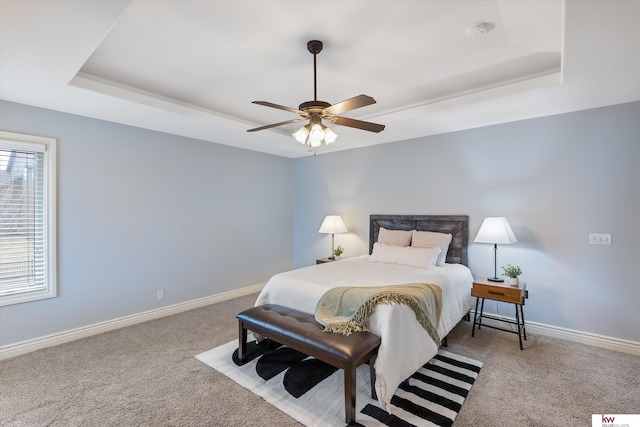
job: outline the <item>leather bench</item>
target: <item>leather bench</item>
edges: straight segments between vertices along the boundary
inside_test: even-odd
[[[380,337],[370,332],[355,332],[347,336],[341,334],[325,332],[323,326],[316,322],[314,315],[278,305],[267,304],[254,307],[237,314],[239,321],[239,338],[238,359],[243,362],[247,353],[247,330],[250,330],[266,338],[287,346],[302,353],[320,360],[344,371],[345,411],[345,419],[348,424],[355,422],[356,382],[356,371],[357,367],[368,361],[370,366],[371,398],[376,399],[375,388],[375,372],[373,367],[380,342]]]

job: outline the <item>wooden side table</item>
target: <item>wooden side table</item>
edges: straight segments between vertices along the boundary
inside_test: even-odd
[[[316,259],[316,264],[321,264],[329,262],[333,262],[336,260],[333,258],[328,258],[328,257],[326,258]]]
[[[522,338],[526,339],[526,332],[523,308],[526,299],[528,299],[528,292],[526,289],[526,283],[522,282],[517,286],[512,286],[503,282],[492,282],[484,278],[474,280],[472,287],[472,296],[477,297],[472,332],[472,337],[474,336],[476,324],[479,330],[483,326],[518,334],[519,338],[520,348],[523,351]],[[497,317],[492,315],[485,315],[483,311],[485,299],[511,303],[515,305],[516,320],[514,321]],[[483,318],[487,318],[517,325],[517,332],[513,330],[485,324],[481,323]],[[478,306],[481,300],[482,300],[479,312]]]

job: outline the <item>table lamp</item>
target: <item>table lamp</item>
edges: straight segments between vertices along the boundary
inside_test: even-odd
[[[326,216],[319,230],[319,234],[320,233],[332,234],[332,247],[330,259],[334,259],[333,253],[334,249],[334,235],[337,233],[344,233],[348,231],[342,219],[339,215],[330,215]]]
[[[517,240],[506,218],[502,217],[490,217],[485,218],[474,240],[475,243],[490,243],[494,244],[494,277],[488,277],[488,281],[499,282],[503,282],[505,279],[497,277],[497,244],[511,244],[516,242]]]

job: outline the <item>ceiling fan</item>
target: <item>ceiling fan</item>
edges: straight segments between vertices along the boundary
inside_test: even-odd
[[[298,130],[293,135],[296,140],[313,148],[319,147],[323,141],[327,144],[334,142],[337,136],[333,131],[321,122],[325,120],[333,124],[355,128],[377,133],[383,131],[386,126],[378,124],[339,116],[341,114],[358,108],[377,103],[374,99],[366,95],[359,95],[333,105],[327,102],[317,100],[316,61],[316,55],[322,51],[323,43],[317,40],[312,40],[307,43],[307,50],[314,55],[314,100],[301,103],[297,109],[263,101],[253,101],[252,103],[295,113],[302,117],[247,130],[247,132],[253,132],[293,123],[309,120],[309,123]]]

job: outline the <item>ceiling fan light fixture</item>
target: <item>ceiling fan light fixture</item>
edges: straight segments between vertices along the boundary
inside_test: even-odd
[[[302,127],[292,135],[296,141],[304,145],[308,145],[314,148],[321,146],[323,141],[327,145],[332,143],[337,139],[338,135],[329,128],[320,123],[311,123]]]

